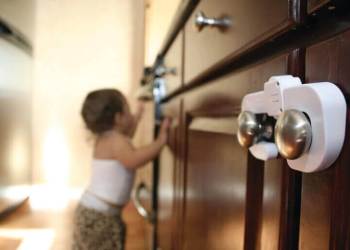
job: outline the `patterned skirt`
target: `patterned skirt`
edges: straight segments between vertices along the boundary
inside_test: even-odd
[[[126,227],[121,217],[121,212],[111,215],[100,212],[94,209],[87,208],[81,205],[78,205],[74,217],[73,242],[72,250],[124,250],[125,239],[126,231]]]

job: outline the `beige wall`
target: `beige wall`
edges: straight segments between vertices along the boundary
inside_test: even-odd
[[[69,185],[81,187],[87,182],[90,170],[89,165],[91,157],[92,141],[88,139],[88,134],[85,130],[79,115],[81,104],[86,93],[94,89],[106,87],[116,87],[128,95],[132,95],[134,89],[140,76],[143,62],[143,0],[105,0],[101,1],[91,0],[50,0],[37,0],[36,29],[34,52],[35,59],[33,97],[34,171],[34,179],[36,183],[49,183],[59,185]]]

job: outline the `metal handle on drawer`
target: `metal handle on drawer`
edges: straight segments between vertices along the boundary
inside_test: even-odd
[[[170,67],[170,68],[163,66],[165,65],[160,65],[162,66],[158,66],[155,70],[155,73],[156,75],[161,77],[162,76],[171,74],[172,75],[176,75],[177,73],[177,69],[174,67]]]
[[[137,187],[135,190],[135,191],[132,196],[132,199],[135,206],[139,214],[146,220],[152,224],[156,223],[155,222],[155,214],[152,212],[147,211],[143,206],[140,200],[140,194],[142,190],[146,190],[148,193],[149,191],[145,184],[141,182]]]
[[[200,31],[205,27],[207,26],[212,27],[217,27],[223,29],[225,29],[231,26],[232,22],[230,18],[226,17],[220,18],[209,18],[201,11],[200,11],[196,14],[195,19],[195,26],[197,27],[198,31]]]

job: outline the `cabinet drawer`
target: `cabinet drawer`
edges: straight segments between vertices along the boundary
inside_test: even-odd
[[[164,66],[168,69],[169,73],[165,75],[166,87],[166,95],[170,94],[177,89],[182,85],[182,75],[183,69],[182,71],[183,51],[183,32],[180,32],[179,34],[174,41],[174,42],[166,55],[164,59]]]
[[[241,101],[246,94],[262,90],[265,82],[273,75],[278,75],[287,74],[288,66],[288,55],[283,55],[266,62],[262,63],[238,73],[231,73],[224,77],[209,83],[203,86],[186,93],[183,96],[186,105],[186,112],[199,116],[205,115],[206,116],[228,116],[237,115],[240,110]],[[169,110],[173,105],[170,103],[166,105]]]
[[[238,53],[273,38],[275,36],[292,28],[297,23],[292,16],[299,16],[293,13],[298,11],[296,7],[292,7],[297,0],[287,1],[289,0],[224,0],[202,0],[188,21],[185,27],[185,70],[184,83],[188,82],[203,71],[221,59],[233,53]],[[206,26],[200,30],[195,26],[196,15],[201,12],[208,17],[213,18],[228,17],[231,21],[230,26],[223,30],[217,27]]]

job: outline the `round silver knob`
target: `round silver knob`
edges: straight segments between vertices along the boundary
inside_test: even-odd
[[[308,119],[304,113],[297,110],[287,110],[280,115],[277,120],[275,127],[275,141],[279,152],[284,158],[289,159],[295,159],[300,157],[304,153],[308,150],[311,144],[312,136],[312,131],[310,123]]]
[[[260,127],[260,126],[254,113],[248,111],[244,111],[242,112],[241,112],[238,118],[238,128],[237,137],[240,144],[242,146],[247,148],[251,146],[256,142],[258,135]]]

